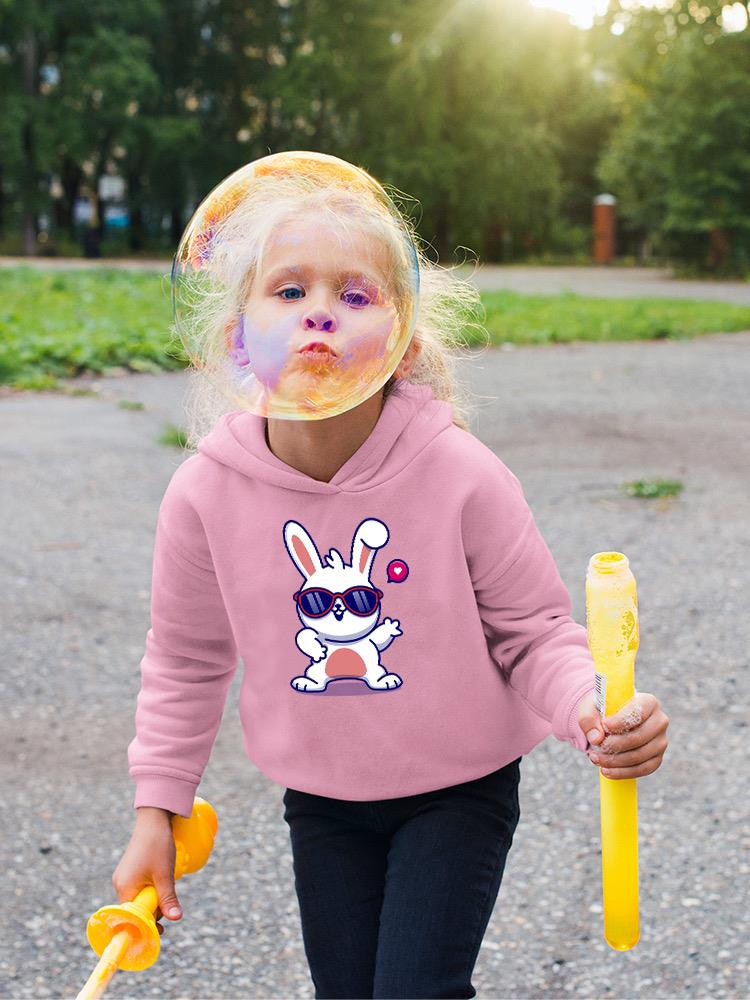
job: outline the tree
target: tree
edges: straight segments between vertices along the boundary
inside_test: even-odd
[[[679,33],[649,72],[648,86],[630,84],[622,120],[599,166],[601,182],[618,194],[620,213],[630,225],[651,236],[665,252],[682,255],[718,268],[732,262],[724,259],[731,245],[734,266],[743,266],[750,251],[750,190],[746,184],[750,165],[750,32],[722,34],[715,24],[709,29],[697,30],[698,25]]]

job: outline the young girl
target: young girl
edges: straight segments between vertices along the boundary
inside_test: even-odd
[[[212,292],[198,308],[192,332],[204,359],[222,356],[221,364],[195,367],[189,431],[197,450],[173,474],[160,508],[155,542],[151,614],[129,761],[136,787],[136,828],[112,879],[122,902],[153,882],[160,898],[157,919],[181,917],[173,880],[172,814],[188,816],[221,719],[239,654],[245,663],[239,703],[246,753],[269,778],[283,786],[305,949],[317,997],[474,997],[471,974],[496,898],[519,817],[520,759],[550,734],[585,753],[598,741],[612,778],[649,775],[662,763],[668,720],[653,695],[639,693],[627,712],[603,721],[594,707],[594,670],[584,627],[570,618],[571,600],[512,471],[469,431],[454,378],[455,344],[479,295],[416,251],[420,300],[408,329],[409,254],[395,252],[381,203],[323,169],[315,183],[289,169],[266,175],[233,203],[214,262],[224,253],[223,296]],[[285,329],[289,347],[280,360],[267,361],[271,333]]]

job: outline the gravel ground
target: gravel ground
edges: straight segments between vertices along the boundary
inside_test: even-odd
[[[516,473],[573,598],[573,615],[585,623],[584,580],[589,555],[604,548],[625,551],[636,576],[642,622],[636,686],[657,695],[670,718],[670,747],[658,772],[639,780],[641,941],[631,952],[616,953],[603,941],[597,771],[584,756],[551,738],[522,761],[521,821],[473,979],[479,997],[735,998],[749,996],[747,895],[750,825],[746,782],[750,632],[745,601],[748,592],[750,457],[750,332],[671,341],[494,349],[471,357],[462,372],[481,399],[472,428]],[[182,373],[77,380],[96,389],[95,397],[11,392],[0,398],[4,596],[2,697],[5,707],[0,772],[6,790],[0,851],[4,876],[0,997],[75,997],[96,962],[84,933],[92,911],[115,899],[110,877],[132,830],[132,787],[126,759],[149,611],[150,561],[158,503],[183,453],[155,442],[166,421],[181,422]],[[117,973],[107,996],[198,998],[313,997],[302,945],[287,830],[282,817],[282,791],[243,757],[237,707],[239,670],[201,789],[217,810],[221,827],[207,868],[177,884],[186,916],[165,929],[159,962],[140,974]],[[640,477],[679,478],[686,486],[678,498],[648,501],[623,496],[618,484]],[[122,399],[143,401],[144,410],[121,409]]]

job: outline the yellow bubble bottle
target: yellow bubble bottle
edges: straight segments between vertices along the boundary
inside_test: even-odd
[[[141,889],[133,900],[101,907],[89,919],[86,930],[89,943],[100,959],[76,1000],[96,1000],[102,996],[117,970],[140,971],[149,967],[158,959],[160,952],[160,938],[154,915],[158,907],[158,895],[155,886],[150,884]],[[174,814],[171,824],[175,847],[174,881],[202,868],[210,857],[218,827],[218,818],[211,804],[201,797],[195,796],[190,818]]]
[[[639,633],[636,583],[627,557],[619,552],[596,552],[589,561],[586,580],[586,604],[588,644],[595,663],[597,708],[603,717],[617,713],[635,695],[634,668],[639,641]],[[637,779],[609,779],[600,771],[600,801],[604,938],[613,949],[623,951],[633,948],[640,939],[639,920],[637,784]]]

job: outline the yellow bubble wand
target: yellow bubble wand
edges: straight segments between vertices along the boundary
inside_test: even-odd
[[[89,919],[87,926],[87,936],[89,943],[100,959],[76,1000],[92,1000],[101,996],[117,970],[140,971],[155,963],[160,953],[160,938],[155,919],[155,912],[158,907],[158,896],[154,886],[150,885],[143,888],[132,901],[100,907]],[[212,806],[204,799],[195,797],[190,819],[177,815],[172,818],[172,830],[175,842],[175,880],[204,866],[211,852],[218,827],[218,819]]]
[[[618,711],[635,696],[634,667],[639,641],[639,630],[636,585],[627,557],[619,551],[596,552],[589,561],[586,580],[587,640],[595,663],[596,706],[601,716],[610,716]],[[640,939],[639,917],[637,779],[611,779],[600,772],[600,807],[604,928],[605,941],[615,950],[624,951],[633,948]]]

